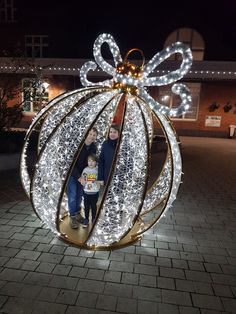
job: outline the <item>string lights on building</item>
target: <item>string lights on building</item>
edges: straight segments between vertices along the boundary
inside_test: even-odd
[[[198,78],[203,78],[207,77],[212,78],[216,78],[222,76],[236,76],[236,71],[229,71],[223,70],[225,71],[220,71],[214,70],[216,71],[210,70],[189,70],[188,72],[188,76],[193,75],[197,75]],[[54,72],[58,73],[59,72],[63,72],[66,74],[74,72],[75,73],[80,73],[81,69],[80,67],[48,67],[46,70],[55,74]],[[26,67],[3,66],[2,66],[0,66],[0,72],[8,71],[11,72],[15,71],[20,72],[20,71],[24,72],[28,71]],[[154,73],[158,73],[156,74],[163,73],[169,73],[172,71],[168,70],[155,70],[151,72]],[[104,71],[100,69],[96,69],[96,72],[106,73]],[[32,69],[29,71],[33,71]]]

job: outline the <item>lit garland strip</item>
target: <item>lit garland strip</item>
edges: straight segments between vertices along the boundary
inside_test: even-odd
[[[141,214],[145,214],[145,212],[148,212],[154,208],[167,197],[169,190],[169,189],[171,182],[171,164],[170,153],[168,149],[166,161],[165,162],[161,173],[158,178],[153,184],[151,188],[148,191],[145,197],[142,209]],[[152,122],[152,117],[149,118],[151,119],[147,119],[146,112],[151,112],[150,107],[140,98],[138,98],[139,103],[141,107],[145,117],[145,120],[149,129],[151,128],[153,133]],[[152,132],[151,135],[149,130],[149,132],[149,139],[152,139]]]
[[[96,142],[97,146],[97,155],[99,155],[103,141],[106,139],[107,133],[107,128],[108,126],[109,128],[112,123],[114,116],[115,111],[116,113],[116,108],[119,103],[120,99],[123,95],[116,95],[106,106],[102,112],[99,116],[96,123],[95,122],[94,127],[98,130],[98,134]],[[61,208],[60,212],[61,216],[65,216],[65,215],[68,211],[68,199],[66,193],[64,193],[63,198],[61,204]]]
[[[124,125],[121,137],[121,142],[115,169],[99,218],[95,226],[87,245],[106,246],[119,241],[122,236],[132,227],[134,218],[135,218],[142,203],[144,190],[147,178],[147,163],[148,143],[146,137],[146,132],[141,112],[135,101],[134,101],[129,98],[127,100],[127,109],[126,111]]]
[[[111,80],[106,80],[102,82],[100,82],[94,83],[88,80],[87,77],[88,72],[92,70],[93,71],[95,71],[97,67],[96,63],[92,61],[87,61],[82,67],[80,73],[81,83],[82,85],[87,87],[88,86],[106,86],[111,87]]]
[[[45,143],[48,137],[53,131],[60,123],[64,116],[66,116],[71,110],[79,100],[80,100],[87,95],[91,93],[92,92],[88,90],[78,93],[77,93],[65,98],[58,102],[56,106],[51,107],[47,114],[46,118],[45,118],[42,126],[40,132],[38,148],[39,148],[39,151]]]
[[[119,48],[113,38],[110,34],[105,34],[105,33],[98,36],[98,37],[95,41],[93,49],[93,52],[95,60],[102,70],[107,73],[114,77],[116,73],[116,69],[104,60],[101,53],[101,47],[104,43],[108,44],[112,55],[114,60],[114,61],[116,68],[118,64],[122,62],[122,60]]]
[[[151,107],[166,133],[169,147],[169,152],[170,156],[166,160],[162,174],[154,184],[151,190],[145,197],[142,213],[148,212],[160,202],[166,198],[166,202],[163,210],[167,210],[171,205],[176,196],[181,179],[182,168],[181,165],[181,159],[178,145],[175,134],[169,124],[169,122],[164,115],[176,116],[185,113],[189,108],[191,104],[191,96],[187,87],[183,84],[174,84],[172,87],[172,92],[180,96],[182,101],[180,105],[177,109],[172,109],[157,102],[146,92],[144,86],[158,86],[170,84],[182,78],[187,72],[191,66],[192,62],[192,57],[191,50],[185,45],[181,43],[175,43],[161,52],[156,54],[150,62],[144,66],[143,76],[138,78],[130,77],[126,76],[126,74],[118,73],[102,59],[100,52],[102,43],[104,43],[109,36],[110,46],[113,39],[109,34],[103,34],[98,37],[99,44],[96,48],[96,41],[95,46],[96,56],[99,55],[99,59],[94,56],[95,59],[102,70],[113,76],[114,82],[119,82],[125,85],[136,86],[138,89],[140,98]],[[183,58],[180,68],[163,76],[157,77],[147,77],[158,65],[174,53],[180,53]],[[117,48],[114,58],[116,66],[117,64],[117,57],[120,60],[119,50]],[[145,106],[141,100],[140,103],[143,113],[145,112]],[[84,73],[83,71],[81,79],[85,80]],[[145,117],[147,119],[147,113]]]
[[[101,47],[104,43],[108,44],[114,59],[115,65],[117,66],[120,62],[121,64],[122,60],[119,49],[113,38],[110,34],[101,34],[95,41],[93,51],[94,57],[97,63],[97,65],[95,62],[91,61],[86,62],[82,67],[80,72],[80,76],[81,82],[83,86],[93,86],[97,85],[106,86],[112,86],[114,81],[110,80],[106,80],[103,82],[94,83],[90,82],[87,78],[87,75],[90,70],[95,71],[97,67],[98,64],[102,70],[108,74],[112,76],[114,76],[116,72],[116,68],[113,67],[108,63],[104,60],[101,54]]]
[[[101,154],[100,153],[102,144],[106,138],[108,129],[112,123],[116,110],[117,105],[118,105],[122,95],[118,94],[106,107],[101,114],[98,119],[94,126],[98,131],[98,135],[96,140],[97,148],[97,155]]]
[[[172,184],[170,184],[170,190],[168,199],[163,214],[164,214],[166,210],[170,207],[173,201],[175,200],[178,189],[181,182],[182,168],[182,164],[180,152],[178,143],[176,137],[175,133],[171,125],[170,121],[165,118],[165,116],[160,113],[156,104],[153,100],[153,103],[147,96],[146,99],[144,94],[144,100],[149,103],[162,126],[163,130],[165,131],[167,140],[169,147],[169,151],[171,160],[172,176]],[[167,174],[166,180],[168,180],[168,171]],[[151,208],[147,208],[147,210],[149,209]]]
[[[160,203],[167,197],[169,192],[169,188],[171,184],[171,174],[172,176],[171,169],[171,163],[172,165],[169,155],[169,150],[168,152],[168,156],[163,168],[162,172],[158,179],[153,185],[146,195],[143,206],[141,214],[144,214],[154,208]]]
[[[46,116],[49,111],[55,106],[63,99],[66,99],[67,97],[71,97],[73,98],[78,92],[83,91],[85,91],[83,89],[79,89],[71,92],[66,93],[55,98],[36,115],[27,131],[25,139],[25,142],[22,151],[20,163],[20,169],[21,181],[25,191],[29,198],[30,194],[30,184],[31,182],[27,166],[27,155],[29,144],[30,136],[33,131]]]
[[[202,70],[198,69],[200,70],[189,70],[188,73],[190,77],[199,78],[203,78],[201,79],[208,78],[214,76],[216,80],[217,79],[221,79],[223,78],[224,80],[231,79],[235,79],[236,73],[234,70],[230,71],[218,70],[217,69],[215,71],[209,70]],[[0,66],[0,73],[9,73],[13,72],[14,75],[16,70],[19,73],[32,73],[32,68],[13,66]],[[75,72],[80,72],[82,68],[76,67],[76,68],[72,66],[71,67],[59,66],[53,67],[49,67],[45,70],[48,71],[54,71],[63,75],[67,75],[68,73]],[[222,68],[222,64],[218,61],[214,62],[215,61],[209,61],[207,65],[211,68],[215,67],[216,69],[218,67]],[[156,71],[152,71],[152,73],[170,73],[170,70],[154,70]],[[226,64],[225,66],[226,68],[234,66],[229,63],[231,62],[225,62]],[[42,70],[42,67],[36,67],[36,69]],[[97,72],[104,72],[100,69],[97,69]],[[202,68],[206,68],[205,67],[204,63]],[[76,60],[74,61],[78,63],[78,60],[74,59]],[[199,68],[201,67],[196,67]]]
[[[151,148],[153,137],[153,124],[152,113],[150,109],[140,98],[138,102],[142,110],[142,112],[144,116],[148,132],[149,142]]]
[[[87,101],[63,121],[54,134],[46,144],[44,151],[40,154],[39,158],[32,182],[31,191],[33,205],[41,219],[54,231],[56,232],[57,229],[56,224],[58,213],[59,199],[62,192],[64,183],[71,165],[74,159],[79,146],[82,142],[85,132],[88,130],[91,123],[101,110],[112,97],[114,95],[114,91],[112,92],[98,94],[96,97],[92,98]]]
[[[156,54],[144,67],[144,79],[143,86],[160,86],[170,84],[180,79],[187,73],[190,68],[192,64],[192,54],[190,49],[184,43],[176,42],[171,45],[162,51]],[[160,77],[152,77],[148,78],[148,75],[161,63],[169,57],[175,53],[179,53],[183,56],[182,62],[180,68],[165,75]]]

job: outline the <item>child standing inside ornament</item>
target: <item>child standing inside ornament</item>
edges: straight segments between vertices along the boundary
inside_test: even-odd
[[[102,147],[101,152],[99,157],[98,172],[98,182],[102,185],[106,184],[109,177],[110,172],[113,161],[114,156],[120,132],[120,128],[117,124],[112,124],[109,131],[109,136],[107,140],[102,144]]]
[[[78,222],[83,222],[83,218],[80,213],[81,209],[81,205],[83,193],[83,187],[78,179],[81,175],[83,170],[87,165],[87,160],[88,156],[92,153],[96,154],[96,150],[97,150],[96,146],[94,142],[96,140],[98,133],[97,129],[94,126],[89,132],[86,138],[83,146],[78,157],[70,177],[68,182],[67,189],[68,203],[70,218],[70,225],[72,229],[78,229]]]
[[[88,166],[83,170],[82,175],[79,179],[79,182],[83,185],[84,197],[84,206],[85,218],[81,225],[84,227],[88,227],[89,221],[89,216],[90,208],[92,211],[92,222],[94,222],[96,215],[97,207],[97,203],[99,195],[99,185],[97,182],[98,169],[97,164],[97,158],[95,154],[90,154],[88,157]]]

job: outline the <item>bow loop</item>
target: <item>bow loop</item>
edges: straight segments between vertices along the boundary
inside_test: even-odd
[[[105,80],[101,82],[98,82],[94,83],[88,80],[87,77],[88,72],[92,70],[93,71],[95,71],[97,69],[97,65],[96,63],[92,61],[88,61],[81,67],[80,74],[81,84],[86,87],[92,86],[96,86],[98,85],[111,87],[112,83],[112,81],[110,80]]]
[[[192,54],[190,48],[186,45],[180,42],[174,43],[157,54],[144,66],[145,61],[143,53],[140,49],[135,48],[130,50],[126,55],[123,62],[121,57],[119,48],[113,38],[110,34],[102,34],[95,40],[93,52],[96,63],[92,61],[85,63],[80,72],[81,82],[84,86],[91,86],[98,85],[112,87],[129,94],[142,96],[150,101],[150,104],[156,103],[155,107],[159,112],[173,116],[178,115],[186,111],[191,103],[191,97],[188,88],[182,84],[175,84],[172,88],[172,92],[180,96],[182,101],[178,109],[173,110],[168,107],[155,102],[154,99],[150,100],[152,98],[145,90],[145,86],[158,86],[167,85],[177,81],[183,77],[191,67],[192,61]],[[156,68],[159,65],[176,52],[182,55],[182,61],[179,68],[165,75],[148,77]],[[98,83],[93,83],[87,80],[88,71],[96,69],[97,65],[106,73],[112,76],[112,78]],[[101,48],[104,43],[107,43],[110,49],[114,61],[115,67],[114,67],[103,59],[101,52]],[[142,57],[142,64],[138,66],[126,60],[132,51],[137,51],[141,53]]]
[[[160,86],[173,83],[182,78],[187,72],[191,66],[192,62],[192,54],[190,48],[186,45],[180,42],[176,42],[160,52],[159,52],[146,64],[144,68],[145,76],[143,86]],[[183,58],[181,63],[180,68],[165,75],[157,77],[148,77],[149,74],[160,64],[168,58],[175,53],[180,53]]]
[[[114,61],[116,68],[117,66],[118,64],[122,62],[122,58],[121,57],[119,48],[114,40],[114,38],[109,34],[101,34],[95,41],[93,51],[94,56],[95,60],[99,66],[100,66],[103,71],[113,76],[115,75],[116,69],[114,67],[104,60],[101,53],[101,46],[105,43],[107,43],[113,56]]]

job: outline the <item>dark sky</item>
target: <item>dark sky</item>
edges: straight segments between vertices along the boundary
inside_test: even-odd
[[[120,1],[116,0],[106,1],[91,1],[85,0],[84,2],[71,0],[66,1],[42,0],[36,5],[35,1],[24,0],[20,2],[29,23],[29,34],[30,32],[30,22],[33,25],[37,21],[38,28],[43,27],[45,32],[48,31],[52,33],[51,38],[51,44],[56,39],[61,41],[59,56],[82,58],[92,58],[92,47],[95,39],[100,33],[105,32],[112,34],[120,48],[123,55],[131,48],[136,47],[142,49],[147,59],[152,57],[156,52],[162,50],[165,40],[170,33],[178,28],[185,27],[193,28],[200,33],[205,41],[205,60],[220,61],[236,61],[236,0],[228,0],[220,1],[221,4],[201,0],[195,1],[158,1],[144,0],[141,4],[136,1]]]

